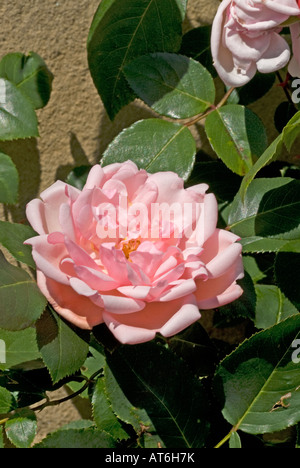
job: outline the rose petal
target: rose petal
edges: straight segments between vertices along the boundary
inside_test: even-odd
[[[180,283],[171,287],[168,291],[164,292],[159,299],[161,303],[162,302],[170,301],[178,299],[182,297],[187,296],[194,292],[196,289],[196,285],[194,280],[192,279],[186,279],[188,280],[184,280]]]
[[[87,266],[81,265],[75,265],[74,268],[79,278],[82,280],[92,288],[98,291],[109,291],[115,289],[120,285],[117,281],[106,274],[98,270],[96,270]]]
[[[49,243],[47,234],[42,236],[37,236],[27,240],[26,243],[28,245],[32,245],[32,255],[38,269],[42,271],[46,276],[64,284],[68,284],[68,280],[67,275],[63,273],[60,269],[60,263],[62,259],[66,254],[66,250],[64,244],[57,244]]]
[[[45,210],[44,203],[39,199],[34,199],[28,203],[26,207],[26,216],[33,229],[40,235],[47,234],[48,230],[47,222],[45,216]]]
[[[135,313],[144,309],[145,305],[144,301],[137,300],[133,298],[121,296],[122,295],[106,295],[102,294],[102,298],[104,305],[105,311],[114,314],[130,314]]]
[[[77,294],[70,286],[59,283],[45,276],[41,271],[37,270],[37,282],[41,291],[55,310],[58,313],[68,321],[78,327],[84,329],[91,329],[95,326],[103,322],[102,313],[102,309],[91,302],[89,298]]]
[[[238,285],[234,283],[230,287],[220,294],[216,296],[198,301],[198,306],[200,309],[207,310],[217,308],[223,306],[232,302],[238,299],[243,293],[243,289]]]
[[[271,39],[269,48],[263,54],[261,59],[257,61],[257,68],[259,72],[266,73],[270,73],[278,70],[284,67],[288,62],[290,58],[290,50],[289,46],[285,40],[279,34],[273,33],[271,35]]]
[[[103,184],[105,180],[105,174],[102,168],[99,164],[97,164],[93,166],[89,172],[83,191],[92,189],[95,187],[101,187]]]
[[[179,309],[166,323],[160,330],[161,334],[166,337],[172,336],[179,333],[183,330],[191,325],[201,318],[201,315],[195,299],[193,295],[186,297],[182,305]]]
[[[222,275],[230,268],[235,264],[237,264],[242,251],[242,245],[236,243],[232,244],[213,258],[210,262],[206,264],[206,268],[211,277],[217,278]]]

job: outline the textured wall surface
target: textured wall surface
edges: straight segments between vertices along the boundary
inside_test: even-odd
[[[26,54],[30,51],[36,52],[44,59],[54,76],[53,89],[50,101],[45,108],[38,111],[40,138],[10,143],[0,143],[0,148],[12,157],[19,170],[21,181],[19,207],[11,209],[13,220],[18,221],[23,217],[25,203],[35,197],[58,178],[63,177],[73,165],[98,162],[101,154],[113,137],[136,120],[151,115],[148,109],[141,108],[138,102],[134,102],[120,112],[113,123],[108,119],[90,76],[87,63],[86,44],[89,27],[100,0],[25,0],[9,0],[0,4],[1,27],[0,32],[1,55],[18,51]],[[211,22],[219,2],[215,0],[189,0],[187,18],[184,25],[185,31],[202,24]]]
[[[18,206],[10,208],[8,213],[1,216],[17,222],[24,219],[24,209],[27,202],[36,197],[58,178],[65,176],[71,167],[81,164],[98,162],[102,153],[113,137],[136,120],[152,115],[136,101],[120,112],[112,124],[108,118],[93,84],[88,70],[86,50],[86,41],[89,27],[100,0],[7,0],[0,3],[1,26],[0,31],[1,57],[10,52],[21,52],[26,54],[30,51],[36,52],[44,59],[54,76],[53,89],[50,101],[45,108],[38,111],[40,138],[6,143],[0,143],[0,149],[10,155],[17,166],[20,176],[20,198]],[[78,419],[82,413],[69,402],[58,408],[50,408],[38,415],[40,433],[39,438],[54,429],[71,420]],[[202,24],[210,23],[219,4],[219,0],[189,0],[187,18],[184,25],[185,31]]]

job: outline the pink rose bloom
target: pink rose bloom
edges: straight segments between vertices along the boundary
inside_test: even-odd
[[[279,34],[282,29],[282,24],[292,16],[300,16],[300,11],[297,0],[223,0],[218,10],[213,22],[211,40],[211,49],[215,67],[220,77],[227,86],[234,87],[239,87],[244,85],[252,79],[257,72],[268,73],[279,70],[288,64],[291,54],[289,46],[283,37]],[[293,43],[296,38],[294,33]]]
[[[170,172],[148,173],[144,170],[139,170],[132,161],[105,166],[96,165],[91,169],[86,184],[81,191],[59,180],[41,194],[41,199],[34,199],[27,206],[27,218],[38,235],[25,242],[32,245],[32,253],[37,269],[37,282],[40,289],[57,312],[70,322],[81,328],[89,329],[104,322],[117,339],[123,343],[134,344],[152,340],[158,332],[167,337],[178,333],[200,318],[199,309],[209,309],[224,305],[238,298],[243,293],[236,280],[243,277],[240,238],[226,230],[217,229],[218,208],[215,196],[206,192],[208,188],[205,183],[185,189],[183,181],[177,174]]]

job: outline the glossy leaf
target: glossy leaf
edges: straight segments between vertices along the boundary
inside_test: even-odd
[[[266,149],[259,159],[255,163],[249,171],[245,176],[242,182],[240,189],[240,195],[242,200],[244,201],[246,192],[250,184],[260,170],[267,166],[269,164],[277,159],[283,150],[284,146],[286,146],[289,152],[290,150],[300,132],[300,112],[297,112],[288,123],[284,128],[281,134],[276,138],[272,142]]]
[[[14,415],[6,422],[5,427],[5,431],[7,436],[12,443],[18,448],[29,448],[31,445],[36,435],[37,431],[37,425],[36,414],[32,410],[28,409],[22,409],[16,411]]]
[[[182,22],[185,16],[186,0],[144,0],[137,2],[133,0],[103,0],[100,4],[92,22],[88,39],[88,60],[90,72],[99,93],[110,118],[113,119],[122,107],[134,100],[135,94],[129,86],[124,75],[124,67],[131,61],[139,56],[152,52],[177,52],[180,47],[182,32]]]
[[[223,306],[217,311],[215,315],[214,322],[220,326],[230,326],[231,323],[241,318],[245,318],[253,320],[255,316],[256,296],[254,285],[251,277],[246,271],[243,278],[237,281],[244,293],[237,299],[233,302]]]
[[[0,359],[0,369],[4,370],[10,368],[19,364],[34,360],[40,358],[40,354],[38,348],[36,338],[36,332],[34,328],[27,328],[27,329],[16,331],[9,331],[0,329],[0,340],[3,340],[5,344],[5,360],[4,364]]]
[[[278,252],[276,256],[274,268],[275,274],[275,279],[276,283],[289,300],[300,310],[300,292],[299,288],[300,276],[300,253],[292,250],[290,251],[282,249],[282,250]],[[300,241],[298,241],[298,250],[299,248]]]
[[[4,221],[0,221],[0,242],[12,255],[16,260],[28,265],[29,266],[34,269],[36,266],[31,253],[32,248],[28,245],[24,245],[24,241],[38,234],[29,226],[17,223],[13,223]]]
[[[22,138],[39,137],[38,127],[38,123],[34,108],[30,100],[12,83],[6,79],[0,78],[0,87],[1,91],[0,98],[0,117],[1,121],[0,134],[0,140],[4,141]]]
[[[8,330],[20,330],[28,327],[36,321],[41,315],[46,305],[46,300],[38,288],[36,283],[29,275],[26,271],[7,262],[2,253],[0,253],[0,328]]]
[[[11,411],[13,403],[13,397],[11,393],[6,388],[2,387],[0,387],[0,414],[4,414],[9,412],[10,411]]]
[[[236,89],[237,95],[238,93],[238,98],[237,102],[242,105],[247,106],[255,102],[260,99],[271,89],[275,82],[276,78],[276,73],[257,73],[251,81],[242,87]]]
[[[205,391],[201,384],[178,358],[161,346],[151,342],[140,345],[132,346],[123,346],[107,357],[109,369],[119,387],[118,396],[123,393],[123,398],[114,398],[114,392],[107,386],[107,392],[113,408],[117,416],[124,412],[124,397],[127,401],[127,415],[130,410],[135,413],[139,423],[150,427],[149,432],[155,432],[167,447],[186,448],[203,447],[208,433],[208,409]]]
[[[212,374],[217,362],[217,351],[205,330],[199,322],[196,323],[174,336],[169,338],[168,343],[169,348],[178,356],[183,359],[194,374],[199,376],[203,376]]]
[[[18,89],[31,101],[35,109],[43,108],[49,101],[52,88],[52,84],[53,76],[43,59],[38,54],[31,52],[27,55],[18,52],[16,53],[9,53],[3,57],[0,63],[0,76],[15,84]]]
[[[243,253],[257,253],[272,252],[276,252],[280,250],[284,250],[287,243],[286,239],[276,238],[267,238],[256,236],[252,237],[246,237],[240,240],[243,247]]]
[[[211,145],[218,156],[226,165],[231,170],[235,173],[242,176],[246,174],[255,162],[262,154],[267,146],[267,139],[265,129],[260,119],[251,111],[247,108],[243,106],[231,104],[217,109],[208,115],[205,122],[205,130]]]
[[[237,349],[221,362],[215,377],[215,385],[222,404],[222,413],[226,420],[237,429],[254,434],[260,434],[278,431],[295,424],[300,420],[300,403],[299,380],[300,362],[294,358],[294,343],[300,338],[300,315],[297,314],[274,326],[256,334],[240,345]]]
[[[242,178],[228,169],[226,165],[220,160],[210,160],[206,161],[197,161],[189,178],[186,185],[189,186],[196,185],[200,183],[208,183],[211,192],[213,192],[219,201],[232,201],[239,189]]]
[[[258,284],[255,287],[256,295],[257,299],[255,315],[255,326],[259,329],[264,329],[274,325],[284,320],[292,315],[298,314],[298,310],[293,305],[284,295],[280,289],[276,285]]]
[[[36,325],[37,331],[37,339],[39,348],[44,362],[48,369],[54,384],[67,376],[69,376],[76,372],[85,361],[89,348],[88,343],[82,339],[82,337],[59,317],[54,311],[50,312],[46,311]]]
[[[33,446],[36,448],[85,448],[116,448],[117,443],[109,434],[94,427],[90,426],[91,427],[84,427],[80,428],[72,427],[63,428],[51,433],[39,443]]]
[[[229,448],[242,448],[241,444],[241,440],[239,435],[235,430],[231,435],[229,441]]]
[[[106,394],[105,382],[105,378],[99,378],[96,383],[93,390],[92,400],[93,410],[93,418],[97,425],[98,429],[106,431],[109,434],[116,439],[128,439],[129,435],[126,433],[117,417],[116,416],[113,411],[109,400]]]
[[[300,230],[300,181],[282,177],[283,178],[262,178],[253,180],[247,191],[244,201],[242,201],[239,194],[235,197],[230,210],[228,221],[231,230],[243,238],[256,236],[277,238],[281,239],[295,239],[299,238]]]
[[[0,202],[3,203],[12,204],[16,203],[18,199],[19,179],[19,175],[16,167],[11,158],[4,153],[0,152]]]
[[[185,127],[179,124],[165,121],[158,119],[145,119],[137,122],[120,133],[110,144],[104,153],[101,162],[103,166],[116,162],[116,154],[118,162],[132,160],[138,167],[146,170],[151,173],[163,171],[174,171],[185,180],[187,180],[192,170],[195,160],[196,148],[195,141],[190,131]]]
[[[215,78],[217,75],[215,67],[213,66],[213,62],[210,45],[211,35],[211,25],[206,25],[192,29],[182,36],[182,45],[181,43],[180,53],[200,62],[211,74]]]
[[[183,119],[197,115],[202,113],[214,104],[215,96],[215,89],[213,79],[207,70],[199,63],[190,58],[178,54],[162,53],[155,53],[142,56],[132,61],[125,67],[124,72],[127,80],[138,97],[159,114],[173,118]]]

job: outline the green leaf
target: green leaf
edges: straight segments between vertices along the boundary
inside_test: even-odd
[[[1,121],[0,134],[0,140],[4,141],[22,138],[39,137],[38,127],[38,123],[34,108],[30,100],[12,83],[6,79],[0,78],[0,117]]]
[[[36,325],[38,346],[44,362],[48,369],[52,379],[53,383],[56,383],[65,377],[71,375],[76,372],[85,361],[89,350],[89,346],[87,342],[83,340],[78,331],[73,329],[67,324],[53,310],[51,314],[47,309]]]
[[[188,129],[181,125],[157,119],[145,119],[137,122],[120,133],[110,144],[104,153],[101,162],[103,166],[116,162],[123,162],[131,159],[138,167],[146,170],[151,173],[162,171],[172,171],[176,173],[185,180],[187,180],[192,170],[195,161],[196,147],[194,138]]]
[[[15,84],[20,91],[31,101],[35,109],[43,108],[48,102],[50,97],[52,86],[53,75],[48,69],[43,59],[37,54],[31,51],[27,56],[24,54],[16,52],[18,53],[9,53],[3,57],[0,63],[0,76]]]
[[[3,433],[2,427],[0,425],[0,449],[4,448],[4,444]]]
[[[90,345],[88,356],[82,365],[80,370],[82,375],[89,379],[97,372],[101,370],[104,366],[106,361],[105,358],[105,354],[103,350],[99,351],[91,346]],[[82,386],[82,382],[77,382],[76,380],[68,382],[67,386],[74,392],[78,391]],[[85,391],[80,394],[81,398],[89,398],[90,394],[89,387]]]
[[[25,409],[16,410],[15,414],[5,423],[5,428],[6,434],[10,441],[18,448],[29,448],[34,440],[37,432],[37,422],[35,413],[32,410],[23,408]]]
[[[276,238],[265,238],[257,236],[243,238],[240,242],[243,246],[243,253],[254,253],[275,252],[287,248],[287,243],[286,239]],[[290,241],[291,243],[298,241]]]
[[[251,111],[247,108],[243,106],[231,104],[217,109],[208,115],[205,122],[205,130],[211,145],[218,156],[227,166],[231,170],[235,173],[242,176],[246,174],[252,166],[255,161],[262,155],[267,146],[267,139],[265,129],[260,119]]]
[[[281,133],[284,129],[285,127],[291,119],[296,113],[297,112],[294,104],[288,101],[282,101],[278,106],[275,111],[274,116],[274,120],[275,126],[278,132]]]
[[[255,163],[249,171],[245,176],[242,182],[240,189],[240,195],[242,200],[244,200],[246,192],[250,184],[259,171],[266,166],[278,158],[282,151],[285,145],[288,151],[290,151],[292,146],[300,132],[300,110],[292,118],[284,128],[282,132],[270,145],[264,152],[260,158]]]
[[[13,397],[12,395],[6,388],[0,387],[0,414],[4,414],[9,412],[10,410],[11,412],[13,401]]]
[[[254,434],[260,434],[282,430],[295,424],[300,420],[300,401],[299,382],[300,360],[295,359],[295,343],[299,341],[300,331],[300,314],[289,318],[270,328],[254,335],[249,339],[245,341],[232,353],[222,361],[215,375],[215,388],[222,404],[222,413],[226,420],[237,429]]]
[[[86,448],[115,448],[117,444],[109,434],[94,427],[87,427],[85,428],[68,428],[66,429],[62,428],[50,434],[39,443],[33,446],[35,448]]]
[[[211,25],[207,25],[195,28],[194,28],[189,31],[183,35],[180,53],[200,62],[210,73],[214,78],[217,76],[216,70],[213,65],[213,61],[211,51]]]
[[[262,280],[266,277],[265,273],[261,271],[257,262],[257,259],[249,255],[243,255],[243,261],[244,269],[251,277],[254,284],[254,285],[258,282]]]
[[[18,198],[19,180],[19,175],[16,167],[9,156],[8,156],[0,151],[0,202],[3,203],[13,204],[17,202]]]
[[[202,161],[196,162],[190,177],[187,182],[186,186],[191,186],[206,182],[209,186],[211,192],[213,192],[219,201],[232,201],[239,189],[241,182],[241,177],[229,170],[225,164],[220,160],[211,160],[207,161]]]
[[[34,360],[40,358],[40,354],[37,345],[36,336],[36,332],[34,328],[28,328],[24,330],[14,331],[9,331],[0,329],[0,338],[5,344],[5,362],[2,363],[0,358],[0,370],[8,369],[19,364]]]
[[[173,118],[177,118],[182,119],[194,116],[202,113],[214,104],[215,96],[215,89],[213,79],[207,70],[199,63],[190,58],[181,55],[166,53],[155,53],[142,56],[129,63],[124,69],[124,71],[127,81],[138,97],[159,114]]]
[[[276,285],[277,284],[288,299],[300,310],[300,292],[299,288],[300,276],[300,253],[296,253],[293,251],[279,251],[276,256],[274,268]],[[298,240],[298,247],[300,243]]]
[[[173,352],[183,359],[194,374],[200,376],[212,375],[217,361],[217,353],[215,348],[207,333],[199,322],[197,322],[180,333],[168,339],[168,345],[171,351]]]
[[[108,364],[104,367],[105,385],[105,391],[107,399],[110,403],[113,412],[117,418],[128,425],[131,425],[137,433],[141,432],[141,427],[147,427],[148,431],[151,432],[155,430],[149,417],[143,407],[139,407],[130,401],[126,394],[123,390],[119,382],[120,376],[113,373]]]
[[[69,173],[66,179],[66,183],[75,187],[81,190],[84,186],[86,182],[87,178],[92,166],[85,165],[74,168],[70,173]]]
[[[32,248],[28,245],[24,245],[24,241],[38,234],[29,226],[17,223],[13,223],[4,221],[0,221],[0,242],[12,255],[16,260],[21,262],[29,266],[35,270],[36,266],[31,253]]]
[[[264,96],[272,87],[274,85],[276,78],[276,73],[257,73],[251,81],[242,87],[236,89],[238,96],[238,101],[240,105],[248,106]]]
[[[231,435],[229,441],[229,448],[242,448],[241,444],[241,440],[239,435],[235,430]]]
[[[116,416],[113,411],[110,403],[106,394],[105,382],[105,378],[98,378],[93,390],[92,400],[93,412],[93,418],[97,425],[98,429],[102,430],[106,432],[111,435],[115,439],[128,439],[129,437],[127,433],[123,428],[120,422]]]
[[[256,284],[255,288],[257,300],[255,318],[255,327],[259,329],[264,329],[276,324],[292,315],[298,314],[298,310],[293,305],[284,295],[278,287],[274,285]]]
[[[41,315],[46,305],[46,300],[39,290],[35,281],[31,278],[27,272],[18,267],[14,266],[7,262],[3,254],[0,251],[0,328],[11,331],[24,329],[28,327],[36,321]]]
[[[242,238],[247,237],[266,237],[284,239],[299,239],[300,231],[300,181],[289,178],[282,177],[280,178],[261,178],[253,180],[246,193],[244,201],[241,200],[239,192],[232,203],[228,218],[228,223],[231,230]]]
[[[203,447],[208,433],[208,403],[202,383],[193,376],[182,361],[165,348],[152,342],[134,346],[122,346],[106,358],[110,371],[120,389],[113,392],[108,381],[106,381],[107,394],[115,412],[120,418],[125,413],[124,401],[127,401],[125,417],[130,412],[140,417],[139,424],[150,427],[149,432],[154,432],[159,436],[166,447],[187,448]],[[123,398],[119,397],[123,394]]]
[[[102,0],[93,20],[90,30],[87,43],[89,69],[95,85],[101,97],[110,118],[112,121],[121,108],[134,100],[135,95],[129,86],[123,72],[126,65],[134,59],[142,55],[153,52],[177,52],[180,46],[182,33],[182,24],[185,14],[186,0],[142,0],[138,2],[134,0]]]
[[[239,193],[242,201],[246,200],[245,199],[246,192],[250,184],[259,171],[264,167],[270,163],[275,160],[280,153],[282,149],[283,145],[282,140],[282,135],[279,135],[264,152],[261,156],[250,169],[244,177],[241,185]]]
[[[219,327],[222,326],[230,325],[232,321],[240,320],[238,319],[243,318],[247,318],[251,320],[255,319],[256,295],[254,285],[251,276],[245,271],[244,277],[237,281],[244,293],[237,299],[233,302],[223,306],[215,313],[215,323],[217,323]]]

